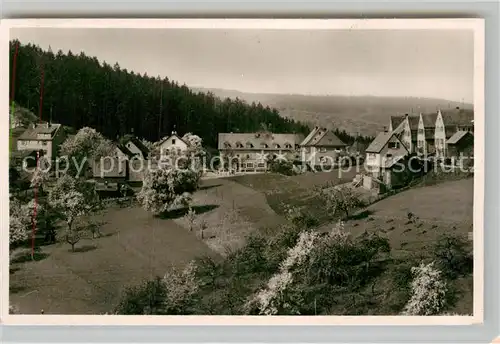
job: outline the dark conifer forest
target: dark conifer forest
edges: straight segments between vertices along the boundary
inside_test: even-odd
[[[200,93],[165,77],[163,79],[145,74],[141,75],[120,67],[118,63],[112,65],[81,53],[76,55],[70,51],[66,53],[43,50],[38,46],[13,40],[10,44],[10,61],[11,91],[17,104],[27,108],[37,115],[41,114],[42,120],[49,120],[79,129],[85,126],[90,126],[112,139],[132,132],[136,135],[151,141],[155,141],[167,135],[174,129],[180,133],[192,132],[200,136],[206,146],[216,147],[218,132],[251,132],[266,128],[277,133],[301,133],[305,135],[310,131],[307,125],[280,116],[278,110],[270,108],[259,103],[248,104],[239,99],[219,99],[211,93]],[[355,139],[343,131],[336,130],[339,137],[346,143],[351,143]],[[14,72],[14,59],[17,44],[17,53]]]
[[[108,137],[115,138],[131,132],[141,137],[154,141],[170,133],[174,128],[181,133],[189,131],[199,135],[208,146],[215,147],[219,132],[250,132],[262,129],[263,124],[274,132],[293,133],[308,133],[307,126],[279,116],[278,111],[255,103],[247,104],[241,100],[219,99],[212,94],[196,93],[187,87],[169,79],[138,74],[120,67],[118,63],[111,65],[94,57],[87,56],[83,53],[76,55],[70,51],[66,54],[62,52],[43,51],[40,47],[30,44],[24,45],[17,41],[10,41],[10,64],[11,86],[14,69],[13,64],[17,42],[19,43],[15,69],[14,100],[19,104],[31,110],[38,115],[41,101],[42,105],[41,115],[43,120],[50,120],[78,129],[85,126],[91,126]],[[40,91],[42,87],[43,74],[43,98],[40,102]]]

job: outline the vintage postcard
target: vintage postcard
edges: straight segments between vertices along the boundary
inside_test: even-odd
[[[9,147],[9,169],[2,170],[3,303],[2,322],[15,324],[321,324],[477,324],[483,322],[484,94],[484,22],[479,19],[432,19],[316,20],[280,19],[50,20],[8,20],[2,23],[2,93],[4,145]]]

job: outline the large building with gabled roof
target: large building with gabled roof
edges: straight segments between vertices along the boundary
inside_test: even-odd
[[[322,164],[330,166],[336,164],[343,151],[346,152],[347,144],[340,140],[334,132],[326,128],[316,126],[300,144],[302,157],[306,162],[313,166]]]
[[[299,145],[304,140],[304,136],[300,134],[273,133],[268,131],[262,131],[253,133],[219,133],[218,138],[218,148],[222,162],[226,162],[231,166],[223,166],[226,168],[237,168],[243,171],[264,171],[268,169],[267,162],[271,159],[281,159],[291,161],[300,159]]]

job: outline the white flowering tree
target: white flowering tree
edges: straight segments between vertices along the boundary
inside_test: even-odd
[[[144,179],[142,188],[138,194],[137,199],[144,209],[157,215],[177,206],[188,206],[191,199],[191,193],[197,189],[199,177],[196,172],[190,169],[185,169],[165,167],[159,167],[159,168],[147,171]]]
[[[319,237],[317,233],[309,231],[305,231],[300,234],[295,246],[290,248],[285,259],[280,265],[278,273],[271,277],[266,286],[254,295],[245,306],[246,312],[251,312],[255,310],[262,315],[297,314],[297,312],[287,296],[287,291],[293,281],[293,268],[303,263],[313,249]]]
[[[10,202],[10,209],[9,238],[9,242],[11,249],[15,245],[28,239],[29,233],[29,226],[31,218],[26,217],[26,213],[24,208],[18,200],[14,198]]]
[[[442,279],[440,271],[435,267],[433,262],[426,264],[422,263],[417,267],[412,267],[411,272],[414,277],[411,286],[411,296],[403,311],[403,315],[417,316],[436,315],[442,312],[445,305],[445,298],[447,290],[446,282]]]
[[[113,149],[113,145],[111,141],[105,138],[103,135],[92,128],[84,127],[78,131],[76,135],[65,140],[60,148],[61,155],[76,160],[79,165],[86,161],[88,167],[88,162],[97,160],[112,153]],[[74,175],[76,166],[71,160],[68,172]]]
[[[36,187],[41,195],[44,191],[44,187],[50,179],[50,175],[49,171],[45,168],[44,164],[41,163],[39,167],[35,169],[35,170],[32,176],[31,181],[30,187],[34,188],[35,187]]]
[[[85,191],[85,186],[69,175],[65,175],[58,179],[56,184],[49,194],[49,202],[52,207],[57,210],[66,223],[68,227],[67,229],[66,240],[72,247],[73,252],[76,243],[80,240],[81,234],[80,228],[73,228],[74,221],[79,217],[89,213],[96,208],[96,200],[92,197],[90,193]]]
[[[352,210],[362,205],[359,195],[352,189],[349,187],[344,186],[340,187],[329,187],[318,190],[319,195],[325,200],[327,209],[334,216],[338,216],[348,218]]]

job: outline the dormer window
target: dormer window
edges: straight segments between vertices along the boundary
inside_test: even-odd
[[[261,143],[261,147],[264,148],[268,148],[269,146],[265,143]]]
[[[254,148],[254,145],[252,143],[248,142],[246,144],[247,148]]]
[[[231,144],[227,142],[224,142],[224,147],[227,148],[231,148]]]
[[[237,148],[243,148],[243,146],[241,142],[237,142],[236,145]]]
[[[292,148],[292,145],[288,143],[286,143],[285,146],[285,148],[290,149]]]
[[[279,144],[275,144],[276,145],[274,145],[276,149],[277,147],[277,149],[281,148]]]

